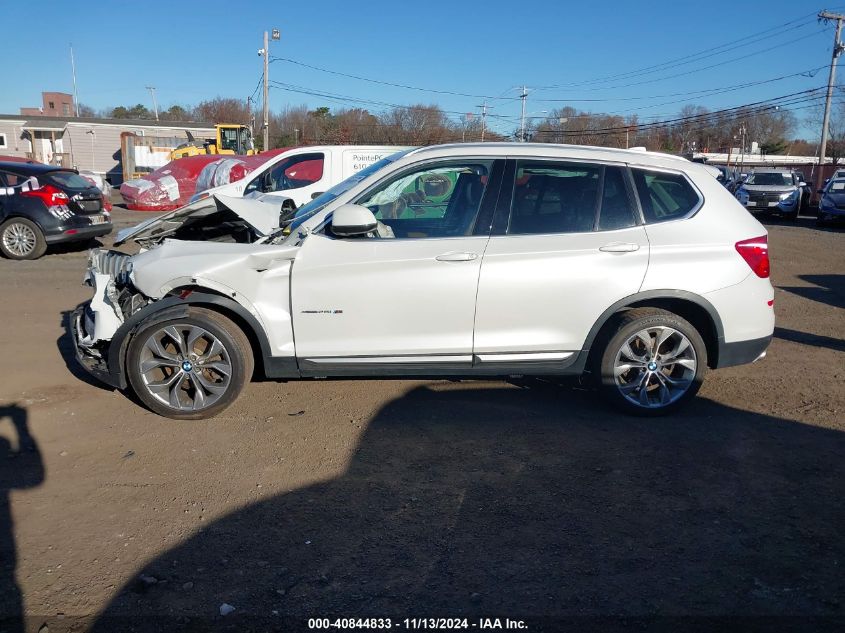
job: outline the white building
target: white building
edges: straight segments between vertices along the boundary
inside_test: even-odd
[[[0,114],[0,156],[14,156],[94,172],[109,180],[114,186],[122,182],[121,133],[129,133],[144,137],[155,137],[162,145],[173,147],[187,140],[187,131],[197,138],[214,138],[215,132],[213,125],[207,123],[187,122],[159,122],[147,120],[32,116]]]

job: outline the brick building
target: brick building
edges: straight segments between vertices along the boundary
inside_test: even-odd
[[[75,107],[73,97],[71,94],[59,92],[42,92],[42,108],[28,107],[20,107],[20,115],[26,116],[75,117]]]

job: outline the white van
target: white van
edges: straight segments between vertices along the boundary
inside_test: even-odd
[[[197,193],[191,198],[191,202],[216,194],[232,197],[257,196],[263,194],[292,199],[296,209],[351,175],[390,155],[409,148],[402,146],[373,146],[327,145],[296,148],[276,155],[241,180],[207,189]]]

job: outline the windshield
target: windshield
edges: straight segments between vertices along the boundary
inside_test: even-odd
[[[412,150],[408,149],[388,156],[357,172],[298,209],[290,227],[292,231],[324,208],[332,201],[366,178],[399,159]]]
[[[770,186],[793,186],[792,174],[785,172],[764,172],[760,173],[751,173],[745,183],[751,185]]]

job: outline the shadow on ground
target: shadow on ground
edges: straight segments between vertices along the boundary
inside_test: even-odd
[[[830,349],[836,351],[845,351],[845,341],[841,338],[837,338],[813,334],[780,327],[775,327],[774,332],[774,337],[784,340],[811,346]]]
[[[118,592],[94,630],[222,629],[237,631],[306,629],[307,617],[477,617],[534,617],[534,630],[559,630],[562,616],[579,618],[570,630],[607,630],[630,620],[598,621],[593,616],[646,618],[635,630],[650,629],[652,616],[774,616],[763,629],[776,630],[796,624],[818,630],[840,625],[845,590],[843,526],[845,522],[845,434],[730,408],[700,398],[684,414],[654,421],[611,414],[574,385],[556,388],[537,382],[518,390],[486,383],[434,384],[417,388],[383,408],[370,422],[346,473],[333,481],[276,496],[223,517],[137,571],[158,580],[155,585],[133,581]],[[694,620],[680,620],[668,630],[693,629]],[[224,619],[217,614],[222,602],[237,609]],[[714,630],[726,630],[724,620]]]
[[[28,417],[26,409],[15,404],[0,406],[0,426],[9,422],[12,435],[0,435],[0,632],[15,633],[24,631],[22,616],[23,612],[22,598],[16,575],[18,558],[15,540],[10,498],[12,492],[37,487],[44,481],[44,466],[38,445],[28,432]],[[6,432],[8,428],[0,428],[0,432]]]
[[[783,287],[781,288],[804,298],[819,302],[836,308],[845,309],[845,274],[822,274],[820,275],[800,275],[799,278],[815,285],[811,286],[803,286]]]
[[[69,372],[77,379],[89,385],[108,391],[113,391],[111,387],[91,376],[80,364],[76,358],[74,344],[71,337],[70,326],[70,320],[73,314],[73,310],[61,311],[61,323],[62,333],[56,341],[57,348]]]

